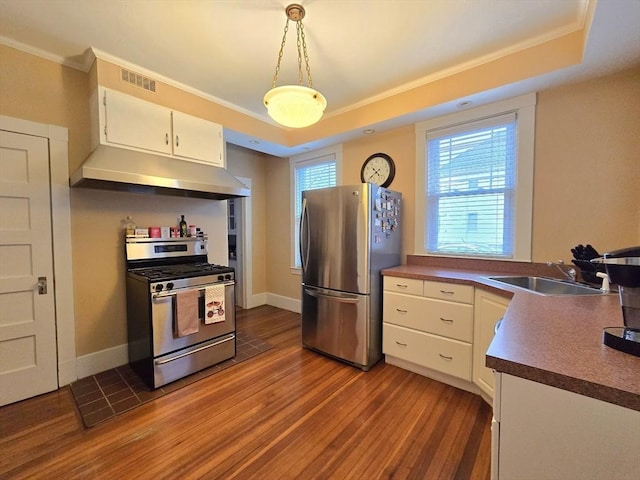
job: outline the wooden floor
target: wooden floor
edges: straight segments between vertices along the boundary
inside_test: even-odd
[[[38,478],[55,479],[317,479],[488,479],[490,474],[490,407],[477,396],[380,362],[366,373],[300,347],[300,315],[267,306],[237,313],[242,329],[273,344],[275,348],[246,362],[185,387],[87,430],[78,418],[69,388],[0,408],[0,479]]]

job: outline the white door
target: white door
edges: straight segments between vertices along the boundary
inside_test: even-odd
[[[48,141],[43,138],[0,131],[0,406],[50,391],[58,388],[51,225]]]

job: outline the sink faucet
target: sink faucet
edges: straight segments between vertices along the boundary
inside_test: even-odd
[[[556,262],[549,261],[546,263],[548,267],[554,266],[568,279],[575,282],[576,280],[576,276],[577,272],[573,267],[569,267],[566,271],[561,267],[564,265],[564,261],[561,259]]]

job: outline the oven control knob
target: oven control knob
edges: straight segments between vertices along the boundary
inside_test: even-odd
[[[163,285],[161,284],[156,284],[155,288],[156,292],[159,292],[163,290]]]
[[[173,282],[168,282],[166,286],[167,289],[170,290],[174,288],[174,286]]]
[[[230,274],[226,274],[225,276],[225,280],[231,280],[231,276]]]
[[[219,280],[217,281],[224,281],[224,276],[222,275],[218,275],[217,279]]]

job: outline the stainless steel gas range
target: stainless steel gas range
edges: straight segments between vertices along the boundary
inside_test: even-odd
[[[206,236],[164,239],[127,237],[125,244],[127,272],[126,285],[129,363],[148,386],[154,389],[235,356],[236,350],[235,319],[235,285],[233,268],[208,263],[208,241]]]

